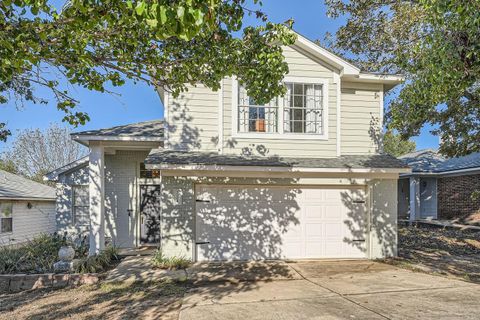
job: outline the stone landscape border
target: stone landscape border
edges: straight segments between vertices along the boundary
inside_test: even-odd
[[[72,287],[87,284],[94,284],[100,281],[100,275],[96,273],[80,274],[60,274],[48,273],[46,274],[22,274],[0,275],[0,293],[13,293],[28,290],[48,288],[62,288],[70,286]]]

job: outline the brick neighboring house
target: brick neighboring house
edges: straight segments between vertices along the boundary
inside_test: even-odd
[[[398,184],[398,218],[411,220],[424,219],[438,219],[443,220],[460,219],[468,221],[480,217],[480,199],[475,199],[472,195],[475,191],[480,190],[480,153],[474,153],[467,156],[447,159],[441,156],[434,150],[426,149],[405,155],[400,158],[412,168],[412,173],[401,175]]]

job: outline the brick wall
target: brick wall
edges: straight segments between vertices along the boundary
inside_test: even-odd
[[[480,174],[475,175],[471,175],[448,177],[438,179],[438,219],[446,219],[459,218],[471,214],[480,213],[480,199],[473,201],[470,194],[476,190],[480,190]]]

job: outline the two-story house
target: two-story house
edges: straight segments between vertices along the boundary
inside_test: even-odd
[[[89,233],[92,254],[102,249],[107,238],[120,247],[133,247],[152,244],[159,245],[165,254],[185,256],[195,261],[224,260],[326,258],[378,258],[395,255],[397,246],[397,181],[399,174],[409,171],[403,163],[381,152],[384,94],[402,81],[400,76],[366,73],[300,35],[295,44],[283,49],[290,71],[284,79],[288,94],[276,98],[266,105],[257,105],[234,78],[224,78],[219,91],[215,92],[201,85],[191,87],[177,99],[162,89],[158,92],[165,107],[165,119],[73,134],[72,139],[89,147],[89,156],[49,174],[47,178],[58,181],[57,222],[59,230]]]

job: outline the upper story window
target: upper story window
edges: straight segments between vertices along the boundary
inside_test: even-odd
[[[287,92],[285,96],[275,98],[269,103],[265,105],[258,105],[253,98],[249,97],[245,89],[239,85],[238,89],[238,98],[237,129],[239,133],[282,134],[291,135],[323,137],[325,133],[326,119],[326,83],[322,82],[294,81],[288,81],[288,78],[285,83],[287,88]]]
[[[0,233],[9,233],[13,232],[13,203],[11,202],[0,202]]]
[[[287,89],[287,93],[284,99],[284,132],[293,133],[304,133],[323,134],[323,92],[321,84],[290,83],[286,83]]]
[[[245,88],[239,86],[239,91],[238,96],[239,100],[238,105],[238,124],[239,132],[263,132],[274,133],[278,132],[278,120],[279,98],[274,98],[271,102],[266,105],[259,105],[253,98],[249,97]]]

